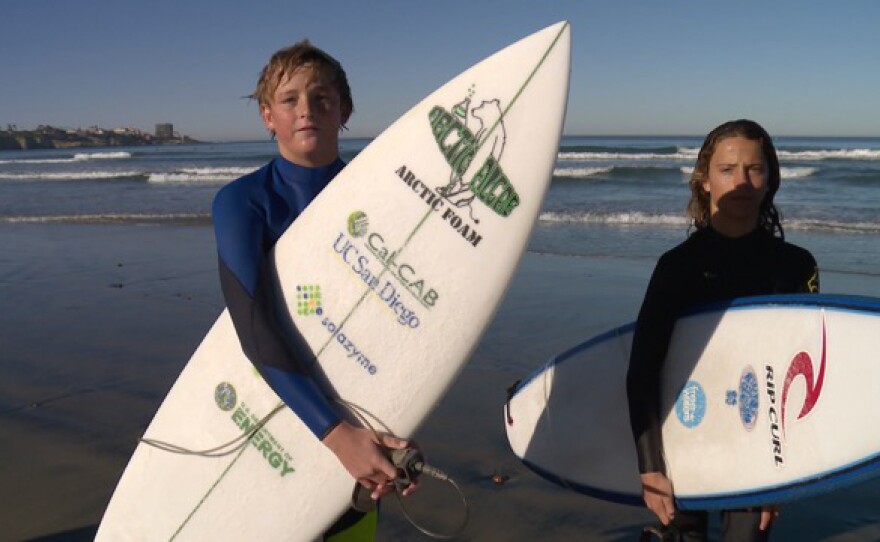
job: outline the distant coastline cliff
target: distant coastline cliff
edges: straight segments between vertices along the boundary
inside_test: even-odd
[[[152,134],[130,127],[111,129],[92,127],[85,129],[66,129],[49,126],[39,126],[34,130],[19,130],[15,125],[8,125],[5,130],[0,130],[0,150],[56,149],[63,148],[126,146],[183,144],[201,143],[185,135],[174,132],[172,124],[156,124],[156,132]]]

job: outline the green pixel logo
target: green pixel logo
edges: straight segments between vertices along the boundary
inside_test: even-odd
[[[297,314],[304,316],[317,315],[322,315],[321,293],[319,285],[297,285]]]

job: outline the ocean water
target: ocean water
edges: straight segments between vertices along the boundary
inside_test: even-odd
[[[0,152],[0,222],[209,222],[211,198],[220,186],[266,163],[275,153],[275,144],[269,141],[178,146]],[[702,139],[698,137],[568,137],[561,142],[551,187],[529,250],[543,253],[653,259],[685,238],[688,230],[684,210],[689,194],[687,183]],[[823,271],[873,275],[880,272],[880,143],[880,138],[832,138],[780,137],[775,140],[782,167],[782,186],[776,198],[788,239],[813,251]],[[342,157],[350,161],[370,140],[348,139],[340,141]]]
[[[21,151],[0,151],[0,224],[88,223],[93,224],[209,224],[212,197],[221,186],[263,165],[277,153],[272,141],[165,147]],[[687,182],[702,138],[696,137],[565,137],[560,145],[551,186],[529,247],[531,252],[652,262],[664,251],[685,239],[689,228],[683,212],[689,196]],[[880,138],[779,138],[775,140],[782,164],[783,182],[776,199],[788,239],[813,251],[823,272],[856,278],[850,284],[868,284],[880,272]],[[785,540],[875,540],[880,538],[880,523],[876,507],[880,486],[876,481],[786,506]],[[350,161],[370,140],[342,140],[342,157]],[[93,387],[87,372],[77,377],[90,381],[64,381],[65,385]]]

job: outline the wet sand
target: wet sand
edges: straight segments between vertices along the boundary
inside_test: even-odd
[[[180,370],[222,309],[211,228],[204,226],[132,225],[1,224],[0,233],[0,465],[0,540],[90,541],[116,483],[140,435]],[[634,540],[651,517],[642,509],[612,504],[571,493],[538,478],[519,463],[507,446],[502,419],[506,388],[551,356],[591,336],[634,318],[654,262],[528,254],[497,316],[463,373],[416,436],[430,461],[453,476],[467,497],[470,519],[459,540]],[[775,532],[776,540],[880,540],[879,483],[872,482],[787,506]],[[450,532],[460,523],[463,506],[456,493],[442,483],[429,483],[405,504],[413,520],[432,530]],[[408,523],[395,499],[386,499],[380,523],[380,540],[430,540]],[[824,291],[880,296],[880,277],[825,274]],[[492,475],[500,475],[506,483],[493,484]]]

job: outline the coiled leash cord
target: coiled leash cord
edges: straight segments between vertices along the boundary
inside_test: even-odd
[[[451,539],[460,535],[464,530],[469,520],[469,506],[463,492],[458,484],[449,476],[439,469],[424,462],[421,452],[416,448],[389,449],[389,458],[398,469],[398,476],[394,481],[397,490],[395,495],[405,518],[411,525],[424,534],[435,539]],[[422,526],[412,518],[401,496],[402,491],[417,479],[418,475],[425,475],[448,483],[455,489],[459,496],[463,505],[464,515],[461,523],[452,533],[446,534],[430,530]]]
[[[404,448],[402,449],[386,449],[386,455],[395,466],[397,470],[397,476],[394,481],[396,489],[395,496],[404,516],[411,525],[424,534],[430,537],[443,540],[455,538],[463,532],[469,520],[469,506],[463,492],[460,487],[449,475],[437,468],[426,463],[420,450],[416,448]],[[463,505],[464,515],[462,522],[452,533],[447,534],[435,532],[420,525],[410,514],[401,496],[402,491],[418,479],[418,475],[425,475],[449,483],[457,492]],[[340,398],[336,401],[346,408],[358,418],[361,423],[372,431],[378,441],[382,442],[379,433],[368,418],[372,419],[381,424],[378,418],[361,407]],[[368,490],[356,482],[352,500],[355,509],[360,509],[358,504],[362,499],[361,495]],[[391,433],[387,427],[383,427],[387,432]]]
[[[439,469],[424,462],[423,454],[416,448],[386,449],[389,460],[396,466],[398,475],[394,482],[396,488],[395,495],[405,518],[411,525],[424,534],[435,539],[451,539],[460,535],[464,530],[469,520],[469,506],[461,488],[451,477]],[[401,496],[403,490],[417,480],[419,475],[425,475],[448,483],[455,489],[462,501],[464,513],[462,522],[451,535],[432,531],[420,525],[411,517]],[[215,447],[203,450],[194,450],[161,440],[142,437],[138,440],[145,444],[170,453],[210,458],[215,458],[233,454],[246,446],[254,435],[258,433],[268,422],[273,417],[287,405],[282,402],[246,431],[232,440]],[[336,402],[343,406],[358,418],[376,437],[377,441],[381,441],[379,434],[368,418],[378,419],[362,408],[350,402],[337,398]],[[351,500],[355,509],[361,510],[363,506],[358,503],[363,499],[361,492],[370,491],[357,483]]]

